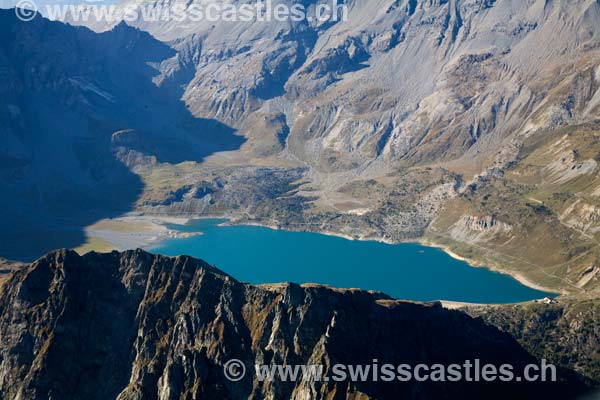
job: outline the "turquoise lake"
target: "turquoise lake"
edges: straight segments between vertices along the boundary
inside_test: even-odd
[[[288,232],[253,226],[218,226],[223,220],[204,220],[196,220],[185,226],[170,225],[173,230],[204,233],[200,236],[168,240],[154,247],[151,251],[171,256],[188,255],[202,259],[241,281],[257,284],[285,282],[325,284],[342,288],[357,288],[380,291],[396,298],[421,301],[442,300],[482,303],[510,303],[542,298],[549,294],[525,286],[509,276],[481,268],[473,268],[464,262],[454,259],[441,250],[411,243],[395,245],[372,242],[351,241],[342,238],[307,232]]]

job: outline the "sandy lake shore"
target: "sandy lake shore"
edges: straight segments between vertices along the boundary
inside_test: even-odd
[[[123,251],[123,250],[139,248],[147,249],[165,240],[180,238],[184,238],[201,234],[200,232],[182,232],[166,227],[170,224],[179,225],[185,225],[191,218],[136,215],[129,215],[117,218],[101,220],[92,225],[88,226],[85,230],[88,242],[74,250],[81,252],[93,250],[103,251],[116,250]]]

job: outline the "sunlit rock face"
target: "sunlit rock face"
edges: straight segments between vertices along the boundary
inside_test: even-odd
[[[195,115],[219,120],[237,127],[252,140],[260,141],[273,135],[264,128],[257,134],[257,113],[266,117],[278,113],[289,129],[288,151],[322,172],[350,170],[372,164],[375,159],[408,165],[427,162],[488,157],[499,149],[504,139],[531,129],[559,125],[593,117],[593,104],[599,105],[595,89],[585,90],[593,80],[598,58],[599,4],[586,0],[565,3],[534,0],[518,2],[506,0],[494,1],[352,0],[347,2],[347,21],[288,21],[216,22],[136,21],[130,23],[164,40],[173,42],[179,57],[163,67],[165,77],[178,73],[186,78],[184,99]],[[303,2],[311,16],[318,2]],[[569,81],[571,88],[559,95],[558,89]],[[167,3],[157,2],[155,8],[165,7]],[[97,30],[108,28],[100,24],[95,24]]]

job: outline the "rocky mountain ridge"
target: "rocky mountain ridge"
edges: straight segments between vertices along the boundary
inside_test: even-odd
[[[566,369],[560,372],[562,383],[391,382],[261,381],[249,374],[238,382],[228,381],[223,374],[223,365],[230,359],[241,359],[250,371],[254,364],[276,365],[323,364],[328,371],[336,363],[351,365],[372,364],[375,357],[381,363],[462,363],[468,359],[480,359],[482,363],[511,363],[517,371],[527,364],[536,361],[509,336],[461,312],[446,310],[438,304],[421,304],[393,300],[383,294],[296,284],[253,286],[241,283],[201,261],[187,257],[169,258],[138,251],[80,256],[71,251],[62,250],[51,253],[16,273],[0,288],[0,397],[7,399],[196,399],[203,398],[236,399],[307,399],[478,398],[529,398],[534,395],[571,397],[585,389],[585,382]]]

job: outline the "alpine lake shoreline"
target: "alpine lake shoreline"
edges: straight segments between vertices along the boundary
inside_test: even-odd
[[[289,232],[304,232],[340,238],[355,242],[373,242],[391,245],[413,244],[440,250],[452,259],[463,262],[471,268],[480,269],[510,277],[525,287],[543,292],[550,296],[559,298],[567,293],[554,294],[558,291],[543,286],[529,280],[522,275],[491,266],[484,265],[457,254],[447,246],[433,242],[425,237],[414,240],[395,242],[374,238],[353,237],[335,232],[314,230],[287,229],[281,226],[242,219],[235,215],[191,215],[181,216],[132,213],[121,217],[108,220],[103,220],[86,229],[87,243],[75,249],[81,254],[90,251],[104,252],[129,248],[141,248],[148,251],[154,252],[167,242],[173,240],[192,238],[204,234],[201,230],[188,229],[180,230],[184,226],[189,226],[196,221],[211,220],[219,220],[218,227],[230,226],[235,227],[258,227],[276,231]],[[440,301],[446,308],[459,308],[468,306],[485,307],[497,305],[518,304],[533,302],[538,302],[546,296],[540,296],[540,298],[505,302],[474,302],[440,298],[434,301]],[[366,290],[377,290],[369,287],[360,288]],[[265,285],[279,282],[264,282]],[[326,287],[332,284],[319,283]],[[228,273],[227,268],[220,267]],[[307,284],[312,282],[298,282]]]

